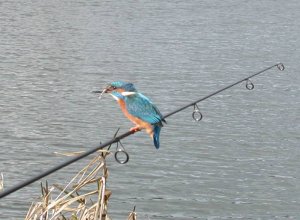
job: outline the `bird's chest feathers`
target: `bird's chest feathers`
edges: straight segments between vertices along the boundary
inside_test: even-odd
[[[135,117],[130,114],[127,109],[125,101],[121,99],[118,99],[117,101],[122,111],[127,118],[134,122],[135,121]]]
[[[118,101],[117,99],[119,106],[120,104],[120,107],[125,116],[131,121],[135,124],[141,126],[139,127],[146,128],[148,125],[148,123],[146,123],[137,117],[136,117],[128,112],[127,108],[126,103],[124,100],[120,99]]]

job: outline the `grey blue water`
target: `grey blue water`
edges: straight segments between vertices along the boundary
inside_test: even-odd
[[[0,1],[0,170],[4,175],[4,187],[8,188],[66,160],[53,153],[87,150],[111,138],[119,126],[124,133],[131,127],[131,123],[124,117],[114,100],[106,95],[100,100],[90,91],[100,89],[112,81],[121,80],[133,82],[140,91],[151,99],[164,114],[221,88],[246,76],[279,62],[285,63],[286,70],[281,72],[275,68],[253,79],[255,90],[249,91],[241,84],[199,104],[204,117],[201,122],[194,122],[191,116],[192,107],[169,118],[161,133],[161,148],[156,150],[147,134],[140,132],[122,141],[131,158],[127,165],[117,164],[112,157],[108,161],[110,173],[108,188],[113,192],[109,205],[109,213],[112,219],[125,219],[135,204],[139,219],[300,219],[300,152],[299,75],[300,47],[300,4],[299,0],[233,1],[204,0],[200,1],[160,1],[62,0],[42,1]],[[23,219],[30,205],[40,194],[40,181],[0,200],[0,219]],[[76,172],[90,160],[86,158],[45,178],[50,183],[67,183]]]

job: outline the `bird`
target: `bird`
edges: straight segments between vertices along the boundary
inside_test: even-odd
[[[101,93],[100,97],[105,93],[110,94],[118,103],[121,109],[124,114],[129,120],[135,124],[135,127],[130,128],[130,131],[135,132],[145,129],[146,133],[148,133],[153,140],[154,145],[158,150],[160,146],[160,140],[159,138],[161,129],[163,126],[163,122],[166,123],[166,122],[159,110],[152,102],[148,97],[137,91],[133,83],[126,82],[120,81],[116,81],[107,85],[105,89]],[[99,93],[101,91],[96,91]]]

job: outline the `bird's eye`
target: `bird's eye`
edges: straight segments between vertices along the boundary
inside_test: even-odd
[[[116,87],[114,86],[111,87],[114,89],[116,89]]]

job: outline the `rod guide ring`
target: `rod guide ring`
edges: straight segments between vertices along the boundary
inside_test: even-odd
[[[283,63],[280,63],[276,65],[279,70],[282,71],[285,69],[285,65],[284,67]]]
[[[246,88],[249,90],[253,90],[254,88],[254,84],[249,80],[251,79],[246,79]]]
[[[199,108],[197,104],[194,104],[194,109],[192,114],[192,118],[196,121],[198,122],[202,120],[203,116],[202,113],[201,113]]]
[[[125,151],[122,149],[118,149],[114,154],[115,159],[118,163],[122,164],[126,164],[129,160],[129,154]],[[121,157],[124,157],[125,155],[125,159],[121,159]]]

